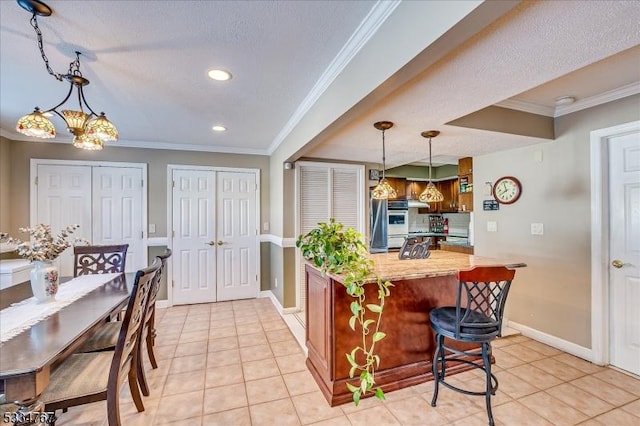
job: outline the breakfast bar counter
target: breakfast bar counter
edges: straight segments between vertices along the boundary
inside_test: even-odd
[[[386,299],[380,330],[386,333],[386,338],[376,343],[376,351],[381,357],[380,365],[376,372],[376,384],[387,392],[424,382],[433,379],[431,369],[435,342],[429,319],[430,310],[437,307],[455,305],[457,271],[479,266],[506,266],[511,268],[524,267],[524,263],[507,259],[496,259],[445,251],[433,251],[428,259],[399,260],[397,253],[381,253],[368,255],[374,262],[374,272],[382,278],[392,282],[391,295]],[[308,263],[305,268],[305,277],[307,285],[306,327],[306,345],[308,349],[307,366],[329,403],[333,406],[352,401],[352,395],[346,387],[350,365],[345,355],[361,343],[362,336],[359,331],[354,332],[348,325],[351,298],[346,292],[339,275],[325,275]],[[368,304],[377,301],[377,284],[365,286]],[[462,365],[447,370],[452,374],[469,368]],[[460,346],[460,349],[474,346]]]

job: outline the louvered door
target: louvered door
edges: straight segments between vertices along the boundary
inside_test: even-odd
[[[343,164],[300,162],[296,164],[298,220],[296,230],[296,235],[305,234],[317,226],[318,222],[326,222],[331,218],[364,234],[364,166]],[[304,278],[304,264],[299,251],[296,251],[297,268],[296,272],[297,306],[303,312],[306,305],[306,292]],[[304,322],[304,315],[298,315],[299,319]]]

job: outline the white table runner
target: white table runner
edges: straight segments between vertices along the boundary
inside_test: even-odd
[[[0,343],[7,341],[21,333],[40,321],[57,312],[74,301],[78,299],[121,274],[114,273],[106,274],[84,275],[73,279],[60,285],[54,301],[45,303],[38,303],[34,297],[15,303],[8,307],[0,311]]]

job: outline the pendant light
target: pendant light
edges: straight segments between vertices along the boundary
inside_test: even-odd
[[[52,138],[56,136],[56,131],[54,125],[47,117],[48,113],[56,114],[64,121],[69,132],[74,136],[73,145],[79,148],[91,150],[99,150],[103,148],[105,142],[118,140],[119,134],[113,123],[107,119],[104,113],[97,114],[89,105],[85,98],[84,87],[90,83],[82,74],[80,70],[80,51],[75,51],[76,59],[69,64],[69,68],[66,74],[57,73],[52,70],[44,51],[44,41],[37,20],[38,16],[46,17],[52,15],[52,9],[42,1],[36,0],[17,0],[18,4],[33,15],[30,22],[36,34],[41,57],[49,74],[59,81],[68,81],[69,89],[65,98],[55,106],[43,111],[37,106],[33,112],[22,117],[17,122],[16,131],[27,136],[42,138]],[[78,101],[78,109],[69,109],[59,110],[73,95],[74,91],[77,93],[72,97]]]
[[[375,128],[382,131],[382,177],[379,182],[377,186],[372,190],[372,199],[383,199],[396,198],[397,194],[394,188],[390,185],[385,177],[385,170],[386,166],[385,161],[385,131],[392,127],[393,123],[389,121],[382,121],[374,123]]]
[[[429,139],[429,181],[425,190],[421,193],[419,197],[419,201],[428,203],[437,202],[441,202],[445,199],[443,195],[432,182],[432,163],[431,140],[432,138],[437,136],[441,133],[436,130],[431,130],[429,131],[425,131],[421,133],[422,136]]]

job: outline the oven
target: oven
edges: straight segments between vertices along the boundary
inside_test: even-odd
[[[400,248],[404,242],[404,241],[407,236],[409,227],[408,222],[408,210],[395,210],[389,209],[388,214],[388,249],[396,248]]]

